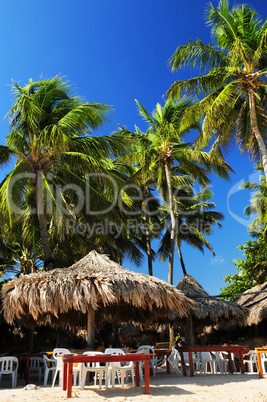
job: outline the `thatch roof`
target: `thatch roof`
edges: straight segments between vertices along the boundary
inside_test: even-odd
[[[32,326],[46,324],[52,324],[72,327],[76,325],[84,325],[87,311],[90,306],[96,311],[96,319],[99,312],[104,312],[106,316],[121,322],[146,322],[155,320],[159,317],[167,317],[170,311],[177,310],[179,315],[184,316],[193,305],[182,293],[165,282],[154,277],[124,269],[118,264],[112,261],[106,256],[93,251],[69,268],[54,269],[50,271],[21,276],[4,285],[2,293],[3,301],[4,317],[8,323],[13,323],[14,318],[21,319],[26,326]]]
[[[217,322],[222,317],[229,319],[229,320],[234,319],[233,323],[238,319],[240,324],[240,321],[245,321],[246,315],[247,312],[245,308],[233,302],[217,299],[219,298],[210,298],[208,294],[198,282],[190,275],[185,275],[177,285],[176,288],[181,291],[189,298],[195,301],[196,305],[194,310],[192,313],[193,317],[199,320],[205,320]]]
[[[247,318],[247,325],[253,325],[253,324],[257,325],[263,320],[267,320],[267,282],[264,283],[256,286],[244,292],[243,295],[238,298],[236,302],[240,305],[244,307],[248,308],[249,312]],[[262,292],[257,294],[256,292]]]

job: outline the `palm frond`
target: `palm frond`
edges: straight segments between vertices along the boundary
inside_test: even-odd
[[[199,38],[195,42],[190,40],[188,44],[179,46],[171,57],[169,63],[172,67],[173,71],[186,67],[191,67],[196,68],[202,71],[206,71],[214,67],[227,65],[227,56],[221,51],[211,46],[210,44],[208,45],[203,44]]]

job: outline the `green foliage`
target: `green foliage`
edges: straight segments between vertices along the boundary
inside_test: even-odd
[[[33,250],[41,243],[43,256],[38,252],[38,258],[48,261],[53,259],[57,267],[68,266],[92,249],[97,249],[102,243],[102,252],[108,251],[108,246],[116,248],[116,237],[109,238],[105,245],[100,236],[93,236],[89,239],[85,236],[69,229],[68,220],[73,221],[76,230],[79,224],[93,227],[107,218],[106,213],[99,217],[92,216],[94,211],[109,208],[118,194],[110,179],[115,180],[119,191],[126,181],[117,174],[111,159],[120,155],[127,150],[128,141],[126,136],[117,135],[93,137],[90,132],[103,124],[110,109],[108,105],[86,102],[79,97],[73,95],[70,87],[60,76],[50,79],[33,82],[21,87],[17,83],[13,84],[14,103],[9,113],[10,125],[10,132],[5,146],[0,146],[0,165],[4,165],[10,160],[16,162],[14,167],[0,185],[0,211],[1,219],[14,234],[16,225],[20,224],[20,240],[21,250]],[[85,204],[75,212],[78,199],[77,190],[84,196],[90,190],[90,215]],[[114,223],[120,224],[123,219],[116,208],[112,208],[108,216],[110,226]],[[3,242],[13,250],[14,242],[18,243],[18,238],[8,240],[3,232]],[[131,198],[125,195],[122,202],[128,206],[132,204]],[[19,256],[10,251],[10,258],[17,260]],[[95,175],[87,182],[87,174]],[[141,256],[136,252],[136,261]],[[32,258],[27,251],[27,259]]]
[[[253,214],[258,214],[257,218],[249,225],[248,230],[253,233],[253,237],[258,236],[262,233],[266,237],[267,213],[267,189],[265,176],[260,176],[260,183],[246,182],[241,185],[241,188],[248,189],[246,190],[254,191],[254,198],[250,200],[251,204],[245,208],[245,215],[250,216]],[[258,166],[258,170],[262,170],[262,166]]]
[[[168,282],[172,284],[174,245],[177,236],[179,238],[178,242],[184,240],[203,251],[203,245],[214,251],[200,231],[196,230],[194,224],[199,217],[198,213],[204,212],[206,223],[217,224],[222,217],[219,213],[207,211],[214,206],[207,202],[211,194],[203,192],[195,198],[191,193],[193,183],[197,181],[204,186],[210,181],[208,173],[214,173],[226,179],[232,170],[228,164],[217,155],[194,149],[192,144],[184,141],[186,135],[191,130],[200,130],[199,120],[195,117],[189,124],[182,126],[183,117],[191,107],[194,107],[194,100],[187,98],[183,98],[176,101],[167,101],[163,107],[158,103],[151,116],[142,105],[137,101],[139,112],[148,125],[148,130],[143,135],[137,127],[136,133],[131,133],[133,147],[132,151],[119,160],[135,169],[134,179],[139,179],[142,185],[157,188],[166,205],[162,208],[162,216],[167,214],[168,218],[166,237],[161,255],[169,259],[169,273]],[[190,205],[182,206],[186,215],[190,209],[192,219],[187,218],[187,223],[190,227],[190,234],[184,236],[180,240],[180,229],[183,222],[176,222],[175,214],[179,208],[178,201],[174,196],[174,190],[179,190],[182,194],[189,187],[191,195],[186,194],[187,199],[191,201]],[[130,133],[121,127],[120,132]],[[166,226],[162,219],[162,231]],[[202,198],[203,204],[198,198]]]
[[[227,286],[221,290],[221,295],[228,295],[230,300],[235,300],[235,298],[230,295],[233,294],[239,294],[252,287],[258,284],[264,283],[267,279],[267,242],[262,238],[252,241],[247,241],[244,246],[239,246],[238,249],[240,249],[245,257],[243,260],[241,259],[234,260],[234,264],[236,265],[236,269],[239,273],[227,275],[223,278]]]
[[[166,94],[169,99],[179,99],[182,95],[204,97],[185,112],[182,126],[186,126],[196,118],[203,119],[202,130],[194,145],[201,148],[211,145],[211,152],[223,155],[237,143],[242,152],[248,152],[252,160],[266,160],[267,153],[265,142],[265,135],[267,127],[266,107],[267,103],[266,94],[267,62],[266,40],[267,34],[267,20],[262,24],[259,17],[252,7],[247,5],[235,5],[230,9],[228,0],[220,0],[217,9],[209,2],[205,14],[207,26],[211,27],[211,33],[215,46],[203,44],[199,39],[195,41],[190,40],[188,44],[179,46],[170,59],[170,64],[173,71],[189,66],[197,70],[197,76],[189,79],[177,81],[170,87]],[[267,177],[267,163],[264,161],[264,172]]]
[[[215,253],[211,245],[206,238],[206,236],[212,234],[212,226],[215,225],[221,227],[220,221],[224,218],[222,213],[212,210],[216,205],[210,201],[213,195],[213,194],[210,190],[206,188],[195,194],[194,189],[190,186],[176,189],[179,191],[174,191],[175,195],[175,212],[177,229],[176,238],[177,247],[181,247],[182,241],[204,253],[204,247],[210,250],[215,256]],[[166,230],[161,240],[161,245],[158,251],[161,260],[165,261],[169,253],[169,238],[170,234],[169,229],[169,224],[170,218],[168,208],[165,207],[165,213],[162,219],[165,222]]]

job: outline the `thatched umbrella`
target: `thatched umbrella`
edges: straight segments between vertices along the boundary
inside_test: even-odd
[[[177,285],[176,288],[184,293],[189,298],[195,302],[195,309],[191,311],[187,318],[187,321],[189,333],[189,343],[193,345],[193,320],[198,321],[197,325],[207,325],[212,322],[215,323],[223,318],[231,321],[231,325],[243,323],[245,322],[247,312],[245,308],[236,303],[219,299],[215,297],[209,297],[208,293],[203,288],[191,275],[185,275]],[[170,318],[179,318],[179,316],[174,313]]]
[[[253,325],[253,324],[257,325],[263,320],[267,320],[267,282],[256,286],[244,292],[236,301],[239,305],[248,308],[249,312],[247,316],[247,320],[246,321],[247,325]]]
[[[180,292],[165,282],[156,278],[124,269],[118,264],[110,260],[107,256],[99,254],[95,251],[91,251],[88,255],[68,268],[54,269],[50,271],[21,276],[4,285],[2,293],[3,301],[4,317],[8,323],[13,323],[14,318],[21,319],[25,326],[32,327],[37,325],[52,324],[59,326],[73,326],[84,323],[87,314],[87,323],[88,335],[87,340],[88,346],[93,346],[94,340],[94,331],[95,313],[104,312],[108,316],[120,322],[149,322],[164,317],[168,317],[169,312],[176,309],[181,316],[185,316],[194,304]]]

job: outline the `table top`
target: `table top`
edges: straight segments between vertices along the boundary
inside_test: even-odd
[[[230,352],[239,351],[243,351],[249,349],[245,346],[237,345],[217,345],[203,346],[193,345],[195,346],[190,346],[178,347],[177,350],[180,351],[184,352],[199,351],[199,352],[204,351],[232,351]]]
[[[133,361],[148,361],[150,360],[152,355],[151,354],[137,353],[139,354],[131,353],[123,355],[114,355],[116,354],[111,355],[107,354],[95,355],[87,356],[89,355],[62,355],[62,358],[63,362],[67,363],[94,362],[112,362]]]
[[[266,353],[267,351],[267,346],[262,346],[264,347],[255,347],[255,350],[261,352]]]
[[[245,346],[239,345],[215,345],[203,346],[197,345],[194,345],[190,346],[179,347],[176,349],[180,352],[193,352],[200,351],[198,352],[205,351],[226,351],[237,352],[251,350]],[[167,354],[171,353],[172,349],[154,349],[154,350],[157,355],[162,354]]]
[[[12,355],[18,358],[20,360],[26,360],[27,358],[34,357],[38,357],[42,358],[42,355],[38,354],[32,354],[28,353],[30,354],[26,354]]]

